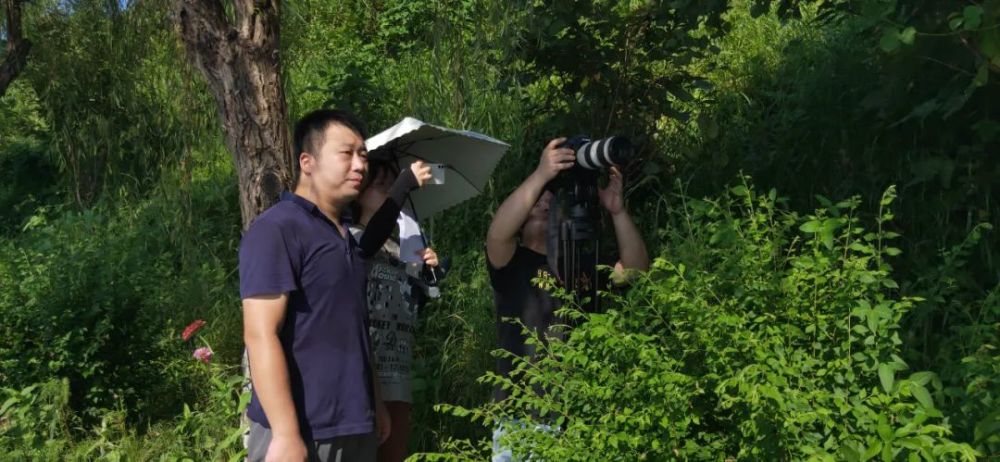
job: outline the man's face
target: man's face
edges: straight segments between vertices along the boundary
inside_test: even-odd
[[[358,196],[363,178],[367,170],[367,151],[360,135],[348,127],[335,123],[325,129],[325,137],[318,149],[318,153],[311,155],[304,155],[300,161],[304,172],[309,172],[313,185],[324,200],[342,203],[354,200]]]
[[[528,217],[522,228],[522,239],[544,238],[547,231],[550,205],[554,195],[549,191],[545,191],[538,199],[529,212]]]

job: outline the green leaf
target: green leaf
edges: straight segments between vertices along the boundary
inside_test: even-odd
[[[957,15],[949,19],[949,28],[954,31],[962,27],[964,21],[964,17]]]
[[[996,60],[1000,59],[1000,30],[995,28],[980,32],[979,50],[988,60]]]
[[[844,445],[839,448],[838,453],[842,459],[848,462],[853,462],[860,461],[860,454],[854,448]]]
[[[914,41],[916,34],[916,29],[913,27],[906,27],[899,35],[899,40],[903,43],[907,45],[912,45]]]
[[[902,253],[900,249],[892,247],[887,247],[884,252],[890,256],[896,256],[901,254]]]
[[[964,26],[965,30],[969,30],[978,29],[982,22],[983,10],[981,6],[975,5],[970,5],[963,8]]]
[[[935,376],[935,372],[925,371],[922,371],[911,374],[909,380],[914,382],[919,385],[924,386],[930,383]]]
[[[988,64],[984,63],[978,67],[979,68],[971,84],[975,87],[982,87],[986,85],[988,81],[988,74],[989,76],[988,68]]]
[[[814,233],[818,232],[823,228],[822,223],[818,220],[811,220],[801,225],[800,228],[801,231],[807,233]]]
[[[820,236],[821,240],[827,249],[833,249],[834,245],[834,231],[828,228],[825,228],[821,231]]]
[[[12,397],[7,400],[6,400],[2,406],[0,406],[0,416],[6,414],[9,409],[18,401],[16,397]]]
[[[891,27],[885,29],[880,40],[880,48],[886,52],[894,52],[900,45],[899,30]]]
[[[998,411],[989,415],[985,418],[976,423],[974,431],[974,438],[977,443],[984,441],[986,438],[996,434],[1000,434],[1000,411]]]
[[[912,394],[917,400],[922,405],[926,408],[934,408],[934,404],[932,399],[928,391],[924,386],[915,383],[911,385],[910,390]]]
[[[871,446],[867,447],[862,455],[861,460],[866,461],[871,459],[882,450],[882,443],[879,441],[874,441]]]
[[[893,434],[891,428],[885,415],[879,415],[878,421],[876,429],[879,436],[881,437],[883,441],[888,442],[892,441]],[[890,445],[885,445],[885,447],[890,447]]]
[[[892,393],[894,382],[894,372],[891,365],[886,363],[881,363],[878,368],[878,373],[883,389],[888,393]]]

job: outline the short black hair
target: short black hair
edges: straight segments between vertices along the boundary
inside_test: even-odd
[[[325,140],[324,135],[327,128],[333,124],[338,124],[348,128],[355,132],[363,139],[367,138],[366,129],[362,121],[350,112],[342,109],[326,109],[313,110],[299,119],[295,126],[293,134],[295,183],[297,183],[299,175],[298,160],[304,151],[316,155]]]

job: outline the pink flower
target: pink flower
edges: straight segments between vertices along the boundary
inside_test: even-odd
[[[207,323],[201,319],[197,319],[187,326],[184,330],[182,334],[182,340],[187,341],[202,327]]]
[[[200,347],[195,350],[193,354],[194,358],[201,361],[206,364],[209,363],[214,353],[209,347]]]

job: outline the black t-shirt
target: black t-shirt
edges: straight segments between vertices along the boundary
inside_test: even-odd
[[[546,256],[522,246],[518,245],[510,261],[501,268],[496,268],[487,260],[490,279],[494,294],[496,313],[496,322],[499,348],[521,357],[530,357],[534,355],[533,347],[525,344],[526,337],[522,332],[522,327],[515,322],[504,320],[510,318],[519,319],[524,325],[538,333],[547,336],[556,335],[549,329],[556,320],[555,311],[562,305],[547,292],[533,284],[532,280],[541,275],[552,275]],[[497,358],[496,373],[501,376],[508,377],[513,369],[510,358]],[[494,391],[494,399],[498,401],[506,398],[508,393],[498,387]],[[601,272],[598,287],[606,287],[607,283],[605,272]]]
[[[518,319],[528,327],[540,333],[548,329],[554,319],[554,312],[559,306],[550,294],[532,284],[532,279],[543,273],[551,274],[546,256],[518,245],[509,263],[501,268],[496,268],[487,260],[491,284],[493,288],[496,311],[496,322],[499,348],[523,357],[532,355],[531,346],[525,344],[525,336],[522,332],[522,327],[504,318]],[[512,369],[512,361],[508,358],[497,358],[496,373],[505,377],[509,376]],[[494,399],[498,401],[506,398],[508,393],[498,387],[494,392]]]

